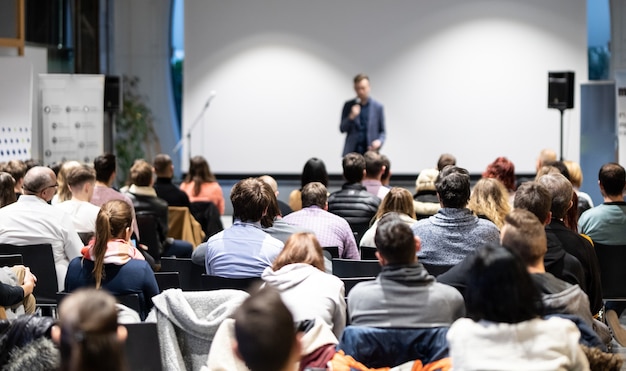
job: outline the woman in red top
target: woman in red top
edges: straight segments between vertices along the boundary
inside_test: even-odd
[[[223,216],[225,207],[223,193],[221,188],[215,177],[210,170],[208,162],[201,156],[196,156],[191,159],[188,173],[180,188],[188,195],[190,202],[213,202],[217,207]]]

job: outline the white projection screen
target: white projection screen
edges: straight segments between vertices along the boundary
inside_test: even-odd
[[[197,122],[183,148],[183,159],[189,154],[206,156],[214,172],[224,174],[299,174],[307,159],[314,156],[323,159],[330,173],[340,173],[344,137],[339,131],[341,109],[345,101],[355,96],[352,86],[352,77],[362,71],[370,76],[373,97],[385,105],[387,140],[381,152],[390,157],[394,174],[413,174],[434,166],[439,154],[448,152],[457,156],[458,164],[477,174],[498,156],[506,156],[514,162],[518,173],[533,172],[537,155],[542,148],[551,148],[559,152],[560,120],[559,111],[547,108],[547,71],[574,71],[576,75],[575,108],[564,113],[564,155],[566,159],[579,161],[580,83],[587,80],[586,6],[585,0],[507,0],[489,1],[467,0],[328,0],[306,1],[280,0],[237,0],[221,1],[185,0],[185,45],[183,135]],[[211,103],[203,115],[203,106],[214,93]],[[183,160],[182,169],[188,168],[187,160]]]

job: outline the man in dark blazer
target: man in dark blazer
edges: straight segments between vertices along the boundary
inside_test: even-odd
[[[354,88],[357,95],[357,98],[348,101],[344,104],[340,126],[340,131],[346,134],[346,140],[342,156],[352,152],[356,152],[362,154],[369,150],[378,151],[384,142],[385,138],[385,124],[383,108],[382,104],[376,101],[369,96],[370,90],[369,77],[364,74],[358,74],[354,79]]]

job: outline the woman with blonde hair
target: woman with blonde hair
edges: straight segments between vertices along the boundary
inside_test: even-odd
[[[212,202],[218,209],[222,216],[225,210],[225,206],[222,188],[217,181],[215,176],[211,171],[207,160],[201,156],[196,156],[191,158],[188,173],[180,187],[188,196],[190,202]]]
[[[71,191],[68,184],[66,179],[69,172],[73,169],[81,167],[81,163],[77,161],[67,161],[62,164],[59,170],[57,177],[57,182],[58,186],[57,191],[51,202],[53,204],[60,203],[71,199],[72,197]]]
[[[364,234],[358,246],[375,247],[374,237],[378,222],[382,216],[390,212],[395,212],[399,214],[401,219],[410,226],[417,222],[414,208],[413,195],[407,189],[396,187],[392,187],[381,203],[376,214],[373,218],[373,222],[369,229]]]
[[[66,291],[71,292],[79,288],[93,286],[98,289],[104,288],[114,295],[123,295],[137,293],[140,300],[141,310],[140,317],[144,319],[152,306],[151,298],[159,293],[159,291],[153,271],[143,256],[130,242],[132,218],[132,210],[126,202],[118,200],[113,200],[104,204],[97,216],[95,236],[86,247],[82,249],[82,257],[74,258],[69,265],[65,282]]]
[[[494,178],[482,178],[477,182],[472,191],[467,207],[474,212],[477,216],[491,221],[500,229],[503,227],[505,216],[510,212],[511,208],[509,202],[507,190],[501,182]]]
[[[292,314],[295,322],[318,317],[322,319],[332,328],[335,335],[339,338],[345,326],[346,315],[345,291],[343,282],[338,278],[330,274],[325,273],[322,249],[315,235],[311,233],[294,233],[286,242],[282,251],[275,260],[272,267],[266,268],[262,275],[263,280],[280,291],[281,298]]]

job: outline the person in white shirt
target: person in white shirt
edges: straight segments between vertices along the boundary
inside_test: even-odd
[[[89,166],[84,164],[70,170],[66,176],[66,181],[69,187],[71,194],[71,199],[53,205],[62,210],[71,216],[75,228],[78,233],[95,233],[95,228],[96,218],[101,208],[90,203],[94,191],[96,176],[95,170]]]
[[[70,216],[48,204],[54,195],[58,186],[54,172],[46,167],[37,166],[29,170],[25,175],[23,188],[24,194],[14,203],[0,209],[0,243],[19,245],[40,244],[48,243],[52,245],[59,290],[63,290],[66,272],[70,260],[81,255],[82,242],[74,227]]]

